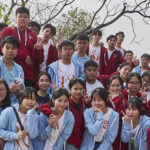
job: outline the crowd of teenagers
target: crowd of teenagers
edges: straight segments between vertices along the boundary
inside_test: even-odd
[[[131,50],[123,50],[122,43],[125,37],[124,32],[119,32],[114,35],[110,35],[106,38],[107,43],[106,47],[100,40],[103,33],[99,30],[93,30],[91,37],[92,37],[91,43],[87,34],[83,33],[79,34],[76,39],[75,44],[69,40],[63,40],[57,47],[51,42],[56,33],[56,28],[50,24],[46,24],[41,31],[41,36],[37,35],[40,33],[40,25],[34,21],[30,22],[29,10],[23,6],[16,9],[16,26],[12,25],[8,27],[5,23],[0,23],[0,50],[1,54],[0,59],[0,150],[93,150],[150,150],[150,54],[143,54],[140,62]]]

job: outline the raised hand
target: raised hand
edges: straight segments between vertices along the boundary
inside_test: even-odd
[[[131,121],[130,117],[125,113],[126,112],[121,111],[124,117],[124,121],[127,123],[130,123]]]

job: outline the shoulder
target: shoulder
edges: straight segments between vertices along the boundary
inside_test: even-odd
[[[22,67],[18,64],[15,62],[14,61],[14,66],[18,69],[22,71],[23,71]]]
[[[95,113],[93,109],[93,107],[85,109],[84,114],[88,115],[93,114]]]
[[[48,66],[49,68],[53,68],[57,67],[58,63],[58,62],[59,60],[52,63]]]

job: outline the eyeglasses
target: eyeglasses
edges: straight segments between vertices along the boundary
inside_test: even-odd
[[[129,84],[134,85],[139,85],[141,83],[137,82],[129,82]]]

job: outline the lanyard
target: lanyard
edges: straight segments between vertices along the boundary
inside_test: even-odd
[[[25,42],[24,43],[26,48],[27,42],[27,30],[25,30]],[[19,41],[21,44],[21,37],[20,32],[17,28],[18,35],[19,37]]]

